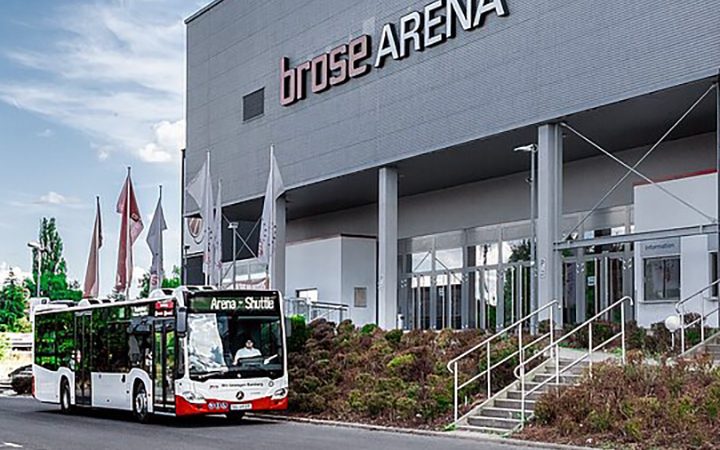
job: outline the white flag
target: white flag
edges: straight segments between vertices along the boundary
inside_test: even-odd
[[[97,298],[99,293],[99,251],[102,246],[102,229],[99,197],[96,198],[96,215],[87,267],[84,283],[83,298]]]
[[[213,263],[212,256],[213,210],[212,190],[209,159],[209,152],[208,152],[206,161],[194,179],[188,184],[187,189],[188,194],[194,199],[199,207],[202,220],[202,225],[201,238],[204,250],[203,265],[203,270],[207,277],[212,273],[212,267]]]
[[[259,262],[269,264],[270,259],[274,251],[277,229],[276,224],[275,201],[284,193],[285,189],[284,185],[274,153],[274,149],[271,146],[270,159],[270,170],[267,183],[263,207],[259,241],[258,253],[257,257]]]
[[[219,181],[214,211],[214,218],[212,226],[212,242],[211,244],[212,248],[211,252],[212,264],[213,267],[210,273],[210,284],[222,288],[222,227],[223,221],[221,200],[222,202],[222,180]]]
[[[158,200],[152,221],[148,231],[146,241],[152,253],[152,261],[150,271],[150,283],[149,292],[162,287],[162,281],[164,276],[163,261],[163,231],[167,230],[167,226],[161,204],[162,198],[162,193]]]

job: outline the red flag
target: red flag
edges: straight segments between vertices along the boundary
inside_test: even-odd
[[[84,283],[83,298],[97,298],[99,293],[99,251],[102,246],[102,230],[99,198],[98,196],[96,207],[96,215],[86,273]]]
[[[119,243],[118,257],[115,292],[121,292],[125,291],[130,287],[132,279],[133,263],[132,246],[139,236],[143,229],[143,224],[135,196],[134,190],[129,172],[117,203],[116,212],[122,215]]]

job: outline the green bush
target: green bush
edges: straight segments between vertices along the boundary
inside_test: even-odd
[[[361,334],[366,335],[372,335],[378,328],[378,326],[374,324],[370,323],[368,323],[361,328]]]
[[[304,316],[300,315],[290,316],[290,326],[289,335],[287,339],[288,351],[291,352],[298,352],[302,350],[306,343],[309,333]]]
[[[385,339],[390,343],[396,346],[400,344],[404,333],[403,332],[402,330],[397,329],[395,330],[391,330],[385,333]]]
[[[0,333],[0,361],[4,360],[8,354],[10,349],[10,346],[7,337],[2,333]]]

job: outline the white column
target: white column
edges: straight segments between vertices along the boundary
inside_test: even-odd
[[[562,213],[562,135],[560,126],[556,124],[548,124],[538,127],[538,208],[537,231],[538,285],[538,302],[540,307],[554,300],[561,301],[562,289],[561,261],[558,253],[554,251],[554,243],[560,239],[560,229]],[[557,314],[556,319],[561,320],[563,314]],[[546,313],[541,319],[547,318]]]
[[[397,239],[398,231],[398,203],[397,172],[395,168],[380,168],[379,174],[378,219],[378,323],[382,329],[393,329],[397,328],[398,251]]]
[[[279,290],[284,296],[289,294],[285,292],[286,268],[286,205],[285,196],[281,195],[276,201],[274,212],[275,214],[276,236],[275,246],[272,255],[272,269],[271,278],[272,288]]]

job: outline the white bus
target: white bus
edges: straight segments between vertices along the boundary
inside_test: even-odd
[[[35,311],[34,327],[33,394],[39,401],[58,404],[64,412],[76,407],[109,408],[131,411],[138,420],[145,421],[153,414],[184,416],[207,414],[224,414],[231,419],[239,419],[247,411],[285,410],[288,403],[288,384],[285,330],[281,295],[276,291],[213,290],[181,287],[168,294],[155,293],[148,299],[109,303],[96,302],[86,305],[50,304]]]

